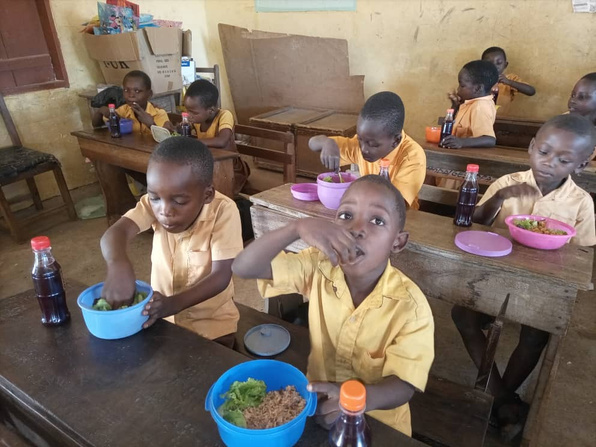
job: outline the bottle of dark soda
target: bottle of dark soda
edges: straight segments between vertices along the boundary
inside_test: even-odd
[[[493,101],[495,102],[496,105],[499,93],[499,87],[497,83],[493,88],[492,87],[491,93],[493,97]]]
[[[369,447],[371,444],[371,433],[366,421],[364,414],[366,402],[366,390],[363,384],[356,380],[350,380],[343,383],[340,390],[340,414],[329,433],[329,445],[335,447]]]
[[[459,194],[454,221],[455,225],[467,227],[472,225],[472,220],[477,199],[478,191],[478,187],[477,174],[479,170],[479,166],[475,164],[468,164],[467,167],[465,180],[461,187]]]
[[[454,118],[454,109],[447,109],[446,116],[442,126],[439,145],[441,147],[443,147],[442,142],[444,138],[452,134],[453,130]]]
[[[34,263],[32,271],[32,278],[36,294],[41,310],[42,315],[41,322],[47,326],[57,326],[65,323],[69,321],[70,315],[66,302],[66,298],[61,273],[61,268],[58,262],[54,258],[51,251],[50,239],[44,235],[31,239],[31,245],[34,255]]]
[[[188,119],[188,113],[183,111],[182,115],[181,130],[181,135],[185,137],[190,137],[191,135],[192,127]]]
[[[120,118],[115,110],[115,104],[108,104],[109,112],[108,125],[110,129],[111,137],[114,138],[121,138],[120,123]]]
[[[383,157],[380,161],[380,168],[379,175],[390,181],[391,181],[389,173],[389,170],[390,160]]]

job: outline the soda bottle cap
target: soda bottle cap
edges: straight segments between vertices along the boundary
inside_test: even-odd
[[[356,380],[350,380],[343,383],[340,390],[340,405],[346,410],[355,412],[364,410],[366,405],[366,390],[363,384]]]
[[[182,117],[188,117],[188,113],[186,112],[182,112]]]
[[[447,108],[447,113],[453,114],[454,113],[454,109],[452,108],[448,109]]]
[[[468,172],[474,172],[478,173],[479,171],[479,165],[475,164],[468,164],[466,170]]]
[[[32,249],[37,251],[43,249],[48,248],[51,246],[49,237],[45,236],[39,236],[31,239],[31,245]]]
[[[115,108],[115,104],[108,104],[108,107],[111,108]]]
[[[382,158],[380,161],[380,166],[383,167],[389,167],[390,165],[390,160],[386,158]]]

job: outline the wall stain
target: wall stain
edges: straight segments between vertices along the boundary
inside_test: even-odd
[[[466,12],[475,10],[475,8],[466,8],[462,10],[462,12]]]
[[[452,14],[455,9],[455,7],[451,7],[447,12],[441,19],[439,23],[443,23],[445,20],[446,19]]]
[[[419,26],[417,26],[417,27],[414,34],[414,42],[417,42],[419,31]]]

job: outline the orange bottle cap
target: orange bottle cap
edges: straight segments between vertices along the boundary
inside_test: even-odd
[[[448,113],[454,114],[452,113],[454,113],[454,109],[450,108],[452,109],[448,109],[447,112]]]
[[[187,112],[182,112],[181,116],[183,117],[187,117],[189,116]]]
[[[356,412],[364,410],[366,405],[366,390],[364,385],[360,382],[356,380],[350,380],[343,383],[340,390],[340,404],[345,410]]]
[[[475,164],[468,164],[466,170],[468,172],[474,172],[478,173],[479,171],[479,165]]]
[[[383,167],[389,167],[390,165],[390,160],[386,158],[382,158],[380,161],[380,166]]]

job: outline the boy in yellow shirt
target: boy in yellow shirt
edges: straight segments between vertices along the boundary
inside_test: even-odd
[[[231,151],[238,152],[235,144],[234,129],[235,123],[233,115],[229,110],[217,108],[219,93],[217,87],[208,80],[201,79],[194,82],[189,86],[185,94],[184,105],[189,115],[189,119],[194,128],[197,138],[207,146],[213,148],[218,148]],[[234,194],[239,193],[246,182],[250,171],[249,166],[239,157],[234,160],[234,169],[235,181]]]
[[[327,169],[334,171],[340,166],[352,163],[357,164],[361,175],[379,174],[380,168],[379,162],[383,157],[390,160],[389,173],[392,183],[401,193],[409,206],[415,209],[419,208],[417,197],[426,176],[426,157],[423,148],[403,131],[405,111],[401,98],[395,93],[386,91],[375,94],[368,99],[360,112],[357,123],[357,135],[351,138],[341,137],[329,137],[322,135],[312,137],[309,141],[310,150],[321,153],[321,161]]]
[[[259,279],[259,289],[264,297],[298,292],[309,298],[309,328],[311,344],[308,366],[309,389],[319,393],[320,399],[317,408],[317,421],[328,429],[338,416],[338,400],[341,383],[355,377],[366,385],[366,408],[370,415],[406,434],[411,435],[409,401],[416,390],[424,391],[434,355],[434,324],[432,314],[425,296],[414,283],[390,263],[390,256],[404,250],[409,234],[403,231],[406,216],[403,196],[389,181],[377,175],[368,175],[356,180],[343,196],[334,222],[320,219],[298,219],[283,228],[267,233],[250,244],[233,262],[233,272],[242,277]],[[283,249],[300,238],[312,247],[296,254],[286,254]]]
[[[499,75],[495,66],[490,62],[478,60],[467,63],[460,71],[458,75],[458,88],[456,92],[449,94],[455,114],[453,129],[452,135],[446,137],[441,141],[441,145],[448,148],[485,147],[495,147],[496,139],[493,127],[496,117],[496,109],[491,93],[492,87],[497,83]]]
[[[131,119],[133,122],[133,132],[138,133],[150,133],[150,129],[152,125],[168,128],[170,130],[174,130],[174,126],[170,122],[166,111],[152,105],[149,101],[153,94],[151,87],[151,80],[147,74],[139,70],[133,70],[125,75],[123,82],[123,93],[126,103],[116,109],[116,113],[122,118]],[[97,110],[92,118],[92,123],[94,127],[102,127],[109,117],[109,110],[107,106],[103,106]]]
[[[499,179],[489,187],[478,204],[474,214],[474,222],[504,228],[504,218],[516,214],[530,214],[557,219],[573,226],[578,233],[570,243],[583,246],[591,246],[596,244],[594,209],[593,201],[589,194],[575,184],[570,175],[581,171],[589,162],[596,143],[596,130],[587,118],[571,115],[560,115],[548,121],[542,126],[529,146],[531,170],[507,175]],[[515,393],[535,367],[548,340],[549,333],[522,325],[519,341],[502,376],[494,366],[489,387],[495,398],[494,413],[502,427],[511,438],[522,429],[526,406]],[[486,337],[481,329],[493,319],[485,314],[461,307],[455,306],[452,311],[452,317],[475,364],[479,368],[486,343]]]
[[[582,77],[575,85],[569,99],[568,103],[569,113],[587,117],[596,127],[596,72],[592,72]]]
[[[497,69],[499,76],[498,83],[492,89],[493,97],[497,107],[497,115],[505,115],[509,110],[509,106],[514,99],[517,92],[521,93],[528,96],[533,96],[536,92],[534,87],[522,81],[520,77],[511,73],[504,74],[504,70],[508,67],[508,63],[505,51],[499,47],[490,47],[483,52],[481,59],[493,63]]]
[[[107,265],[107,275],[102,293],[114,309],[131,302],[135,286],[135,275],[127,254],[127,246],[138,233],[154,228],[153,238],[151,284],[155,294],[142,312],[150,317],[143,327],[150,327],[158,318],[171,317],[170,321],[229,347],[233,345],[239,313],[232,300],[234,292],[231,268],[233,259],[243,248],[239,214],[235,202],[213,189],[213,157],[205,145],[194,139],[182,137],[171,137],[162,142],[151,155],[147,172],[147,194],[142,197],[138,204],[105,232],[101,240],[101,250]]]

